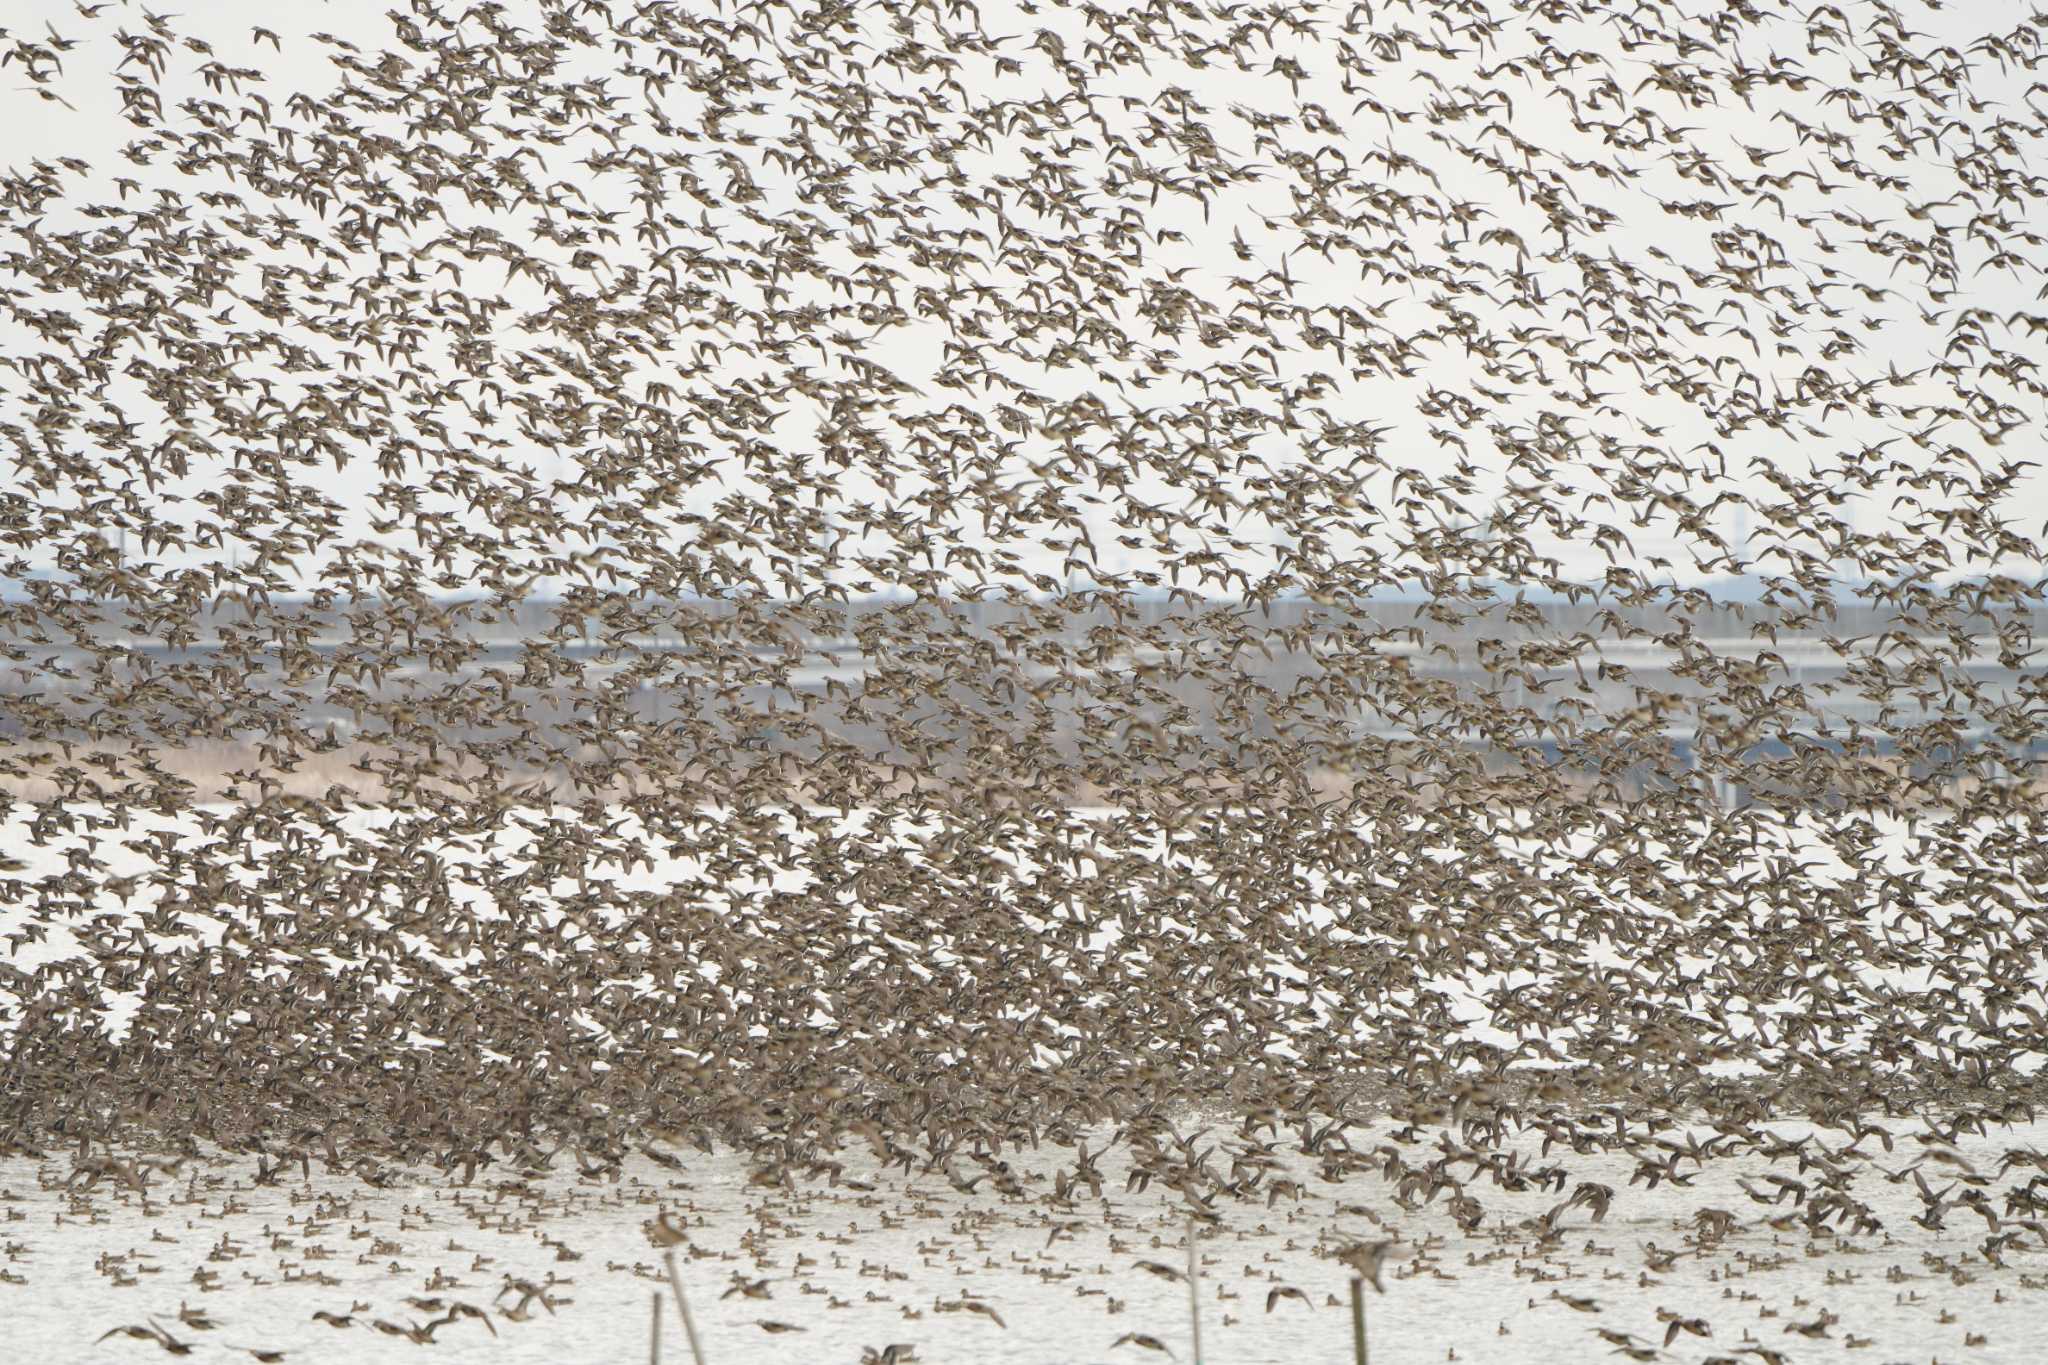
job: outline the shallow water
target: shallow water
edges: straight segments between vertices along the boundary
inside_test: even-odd
[[[1191,1360],[1187,1287],[1135,1268],[1140,1259],[1186,1267],[1184,1206],[1171,1192],[1122,1193],[1122,1149],[1104,1159],[1106,1197],[1055,1207],[1041,1178],[1068,1156],[1052,1147],[1005,1155],[1026,1180],[1024,1198],[957,1194],[943,1176],[877,1172],[863,1149],[839,1155],[872,1193],[801,1182],[795,1191],[750,1185],[740,1157],[688,1155],[680,1172],[635,1157],[616,1182],[556,1171],[532,1185],[500,1187],[487,1170],[468,1188],[435,1172],[405,1173],[386,1191],[319,1171],[256,1187],[250,1158],[196,1165],[154,1181],[146,1198],[111,1183],[67,1197],[68,1158],[0,1163],[8,1260],[13,1360],[157,1360],[159,1345],[100,1333],[153,1316],[200,1359],[249,1359],[232,1348],[286,1349],[289,1362],[411,1361],[426,1347],[371,1327],[432,1320],[404,1298],[427,1295],[505,1310],[507,1277],[556,1281],[552,1317],[535,1304],[528,1322],[455,1320],[434,1333],[434,1359],[505,1362],[613,1362],[648,1358],[650,1294],[666,1285],[644,1227],[659,1206],[690,1219],[682,1269],[707,1362],[859,1361],[863,1348],[910,1342],[924,1362],[1131,1362],[1165,1358],[1117,1338],[1143,1332]],[[1764,1222],[1794,1205],[1757,1206],[1736,1181],[1800,1175],[1791,1159],[1713,1158],[1684,1187],[1630,1188],[1631,1158],[1552,1152],[1573,1181],[1600,1180],[1618,1192],[1603,1224],[1574,1209],[1558,1249],[1540,1255],[1526,1226],[1561,1197],[1467,1182],[1486,1214],[1474,1234],[1461,1233],[1442,1204],[1408,1211],[1373,1173],[1332,1185],[1304,1169],[1302,1200],[1218,1208],[1223,1221],[1200,1237],[1203,1358],[1216,1364],[1349,1359],[1348,1273],[1329,1253],[1355,1239],[1396,1236],[1382,1295],[1366,1296],[1373,1361],[1560,1361],[1611,1357],[1601,1327],[1662,1347],[1666,1312],[1710,1324],[1712,1339],[1681,1335],[1661,1359],[1696,1362],[1759,1342],[1793,1360],[2035,1362],[2048,1357],[2048,1249],[2034,1233],[1985,1260],[1986,1221],[1957,1207],[1937,1231],[1912,1222],[1923,1206],[1912,1178],[1886,1179],[1916,1160],[1937,1190],[1965,1168],[1932,1160],[1896,1119],[1897,1152],[1848,1157],[1854,1192],[1886,1225],[1878,1235],[1817,1237]],[[2048,1144],[2048,1123],[1964,1140],[1956,1150],[1981,1173],[1994,1210],[2032,1168],[1998,1172],[2003,1152]],[[1353,1146],[1395,1145],[1413,1163],[1432,1159],[1439,1132],[1399,1145],[1384,1121],[1351,1130]],[[1703,1207],[1731,1211],[1740,1225],[1715,1247],[1701,1249],[1693,1216]],[[665,1302],[662,1359],[688,1361],[679,1323]],[[720,1295],[740,1276],[770,1280],[767,1301]],[[990,1305],[1005,1323],[936,1306],[966,1294]],[[1666,1274],[1646,1272],[1646,1245],[1685,1253]],[[1817,1340],[1788,1331],[1825,1311],[1838,1317]],[[177,1324],[181,1304],[202,1310],[219,1325],[204,1331]],[[1265,1310],[1268,1290],[1284,1283],[1308,1295]],[[333,1328],[310,1316],[357,1306],[351,1327]],[[1552,1293],[1595,1300],[1597,1312],[1573,1311]],[[1816,1129],[1783,1123],[1770,1130],[1793,1138]],[[1848,1135],[1820,1130],[1819,1141],[1838,1150]],[[1543,1165],[1534,1140],[1511,1145]],[[762,1320],[804,1329],[770,1334]]]

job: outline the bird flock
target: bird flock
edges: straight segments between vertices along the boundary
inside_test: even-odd
[[[0,822],[0,1155],[66,1158],[72,1189],[137,1192],[177,1161],[235,1160],[264,1185],[317,1165],[375,1185],[421,1167],[466,1184],[568,1163],[586,1178],[740,1152],[761,1191],[862,1179],[851,1162],[1083,1218],[1109,1187],[1160,1196],[1202,1225],[1355,1177],[1484,1238],[1502,1194],[1558,1186],[1544,1235],[1631,1195],[1520,1157],[1518,1143],[1623,1161],[1651,1191],[1728,1158],[1786,1235],[1880,1237],[1887,1225],[1854,1183],[1879,1143],[1953,1144],[2031,1120],[2047,1038],[2041,540],[2024,522],[2041,384],[2046,15],[2010,4],[1341,3],[437,3],[329,16],[307,33],[110,1],[9,16],[0,71],[58,151],[0,161]],[[1986,1266],[2036,1248],[2048,1169],[2021,1146],[1920,1188],[1923,1218],[1984,1217]],[[1607,1346],[1642,1360],[1694,1343],[1676,1312],[1661,1343],[1618,1333]],[[403,1328],[423,1345],[484,1312],[464,1300]],[[1843,1148],[1787,1146],[1784,1118],[1850,1134]],[[1805,673],[1792,639],[1826,648],[1833,671]],[[538,603],[547,628],[486,647]],[[1237,1134],[1222,1157],[1189,1114]],[[1027,1180],[1017,1150],[1064,1154]],[[176,1352],[170,1325],[120,1328]]]

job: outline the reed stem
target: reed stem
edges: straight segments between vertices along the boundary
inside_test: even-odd
[[[1354,1357],[1355,1365],[1368,1365],[1364,1291],[1364,1279],[1354,1275],[1351,1280],[1351,1299]]]
[[[705,1365],[704,1357],[687,1302],[680,1275],[675,1262],[675,1252],[671,1250],[664,1254],[664,1262],[671,1287],[674,1293],[694,1365]]]

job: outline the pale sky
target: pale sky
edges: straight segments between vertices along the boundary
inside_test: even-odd
[[[1558,85],[1505,65],[1535,57],[1527,26],[1476,36],[1440,27],[1429,7],[1343,6],[1291,10],[1321,26],[1317,44],[1281,31],[1241,48],[1250,71],[1219,52],[1199,67],[1148,53],[1149,70],[1096,77],[1092,89],[1105,122],[1079,126],[1093,137],[1119,135],[1147,148],[1147,157],[1170,168],[1186,145],[1187,128],[1162,93],[1178,88],[1207,110],[1190,112],[1226,162],[1266,167],[1262,179],[1215,194],[1206,213],[1191,197],[1164,195],[1143,221],[1185,235],[1146,246],[1141,271],[1161,300],[1182,289],[1214,305],[1219,317],[1269,270],[1286,272],[1294,301],[1351,303],[1377,327],[1403,336],[1464,310],[1498,332],[1542,323],[1567,336],[1589,336],[1585,315],[1573,316],[1566,291],[1584,271],[1523,255],[1556,242],[1538,206],[1484,164],[1488,157],[1528,160],[1520,147],[1547,149],[1586,168],[1573,173],[1572,189],[1616,224],[1579,248],[1600,262],[1611,258],[1671,282],[1728,331],[1676,332],[1666,344],[1698,357],[1727,357],[1757,374],[1760,389],[1792,393],[1817,365],[1840,381],[1913,371],[1943,357],[1958,310],[1983,306],[1999,316],[1982,329],[1994,346],[2038,357],[2034,335],[2006,326],[2005,314],[2048,309],[2037,301],[2041,257],[1998,264],[1991,234],[1956,238],[1961,287],[1932,299],[1912,269],[1858,245],[1892,233],[1925,236],[1928,221],[1968,223],[1973,213],[1948,155],[2003,116],[2039,127],[2025,102],[2027,74],[1972,55],[1971,90],[1981,108],[1957,98],[1943,147],[1884,148],[1884,124],[1869,114],[1859,123],[1844,117],[1839,57],[1795,18],[1672,65],[1673,52],[1637,43],[1632,51],[1619,24],[1536,24],[1557,52],[1599,53],[1572,77],[1575,93],[1611,76],[1619,99],[1576,93],[1581,117],[1610,123],[1648,110],[1643,127],[1673,125],[1687,131],[1654,147],[1631,152],[1603,146],[1599,132],[1572,128],[1572,108]],[[33,84],[19,59],[4,67],[0,109],[9,124],[0,168],[28,172],[37,160],[58,168],[64,193],[32,219],[19,208],[7,211],[7,253],[27,250],[24,227],[45,235],[106,224],[80,214],[93,203],[143,203],[170,186],[188,201],[193,221],[218,220],[241,210],[201,192],[230,192],[259,215],[277,207],[261,193],[213,172],[186,176],[172,165],[174,149],[140,166],[121,149],[144,134],[124,121],[112,73],[122,61],[115,31],[148,32],[144,9],[115,1],[85,19],[71,3],[17,5],[1,46],[49,40],[51,30],[72,45]],[[1700,480],[1688,494],[1700,506],[1724,491],[1769,494],[1769,484],[1747,472],[1753,456],[1795,475],[1853,458],[1862,447],[1889,440],[1884,457],[1923,463],[1929,447],[1952,442],[1987,467],[2038,452],[2039,400],[1995,375],[1972,379],[1990,398],[2013,405],[2029,423],[1992,448],[1983,425],[1932,425],[1926,413],[1875,417],[1834,413],[1821,431],[1757,426],[1719,435],[1691,404],[1657,392],[1623,366],[1588,376],[1604,398],[1565,415],[1626,449],[1644,444],[1668,450]],[[344,75],[331,58],[348,54],[313,36],[316,31],[359,44],[368,59],[403,49],[376,6],[209,1],[169,20],[163,127],[189,134],[197,126],[182,100],[209,100],[255,117],[259,95],[272,119],[290,124],[296,91],[326,92]],[[1458,439],[1476,467],[1461,501],[1476,519],[1492,508],[1506,474],[1484,428],[1497,422],[1528,432],[1559,403],[1534,385],[1501,384],[1447,346],[1431,349],[1429,363],[1411,378],[1379,371],[1353,376],[1328,351],[1254,358],[1305,378],[1313,369],[1333,378],[1320,400],[1328,415],[1386,429],[1380,448],[1388,465],[1448,474],[1459,457]],[[1286,222],[1305,164],[1318,175],[1344,165],[1386,191],[1466,205],[1471,210],[1463,233],[1423,231],[1393,220],[1373,223],[1374,206],[1354,196],[1359,239],[1456,277],[1485,261],[1500,271],[1527,264],[1531,292],[1520,305],[1361,275],[1357,256],[1333,248],[1326,259]],[[728,182],[737,155],[764,193],[763,213],[783,214],[799,203],[784,167],[761,154],[789,130],[795,105],[789,82],[719,130],[754,135],[753,146],[721,148],[712,139],[660,139],[649,103],[681,128],[701,128],[703,101],[678,80],[655,95],[608,47],[579,49],[575,59],[595,74],[611,63],[609,87],[640,125],[629,135],[694,153],[690,168],[714,192]],[[1098,33],[1080,9],[1055,5],[980,7],[980,29],[1010,39],[992,50],[1021,65],[1013,73],[988,58],[961,53],[960,87],[975,98],[1024,101],[1066,89],[1046,55],[1055,46],[1077,57]],[[1090,150],[1025,131],[960,157],[961,194],[1009,196],[1005,213],[1041,235],[1062,231],[1057,216],[1011,202],[1017,192],[995,178],[1022,174],[1035,158],[1067,158],[1084,189],[1099,183],[1105,164]],[[924,319],[887,331],[861,355],[908,383],[913,391],[896,409],[902,415],[998,399],[946,390],[927,382],[942,363],[946,327]],[[1147,389],[1112,387],[1088,365],[1003,363],[1037,391],[1056,400],[1093,392],[1114,412],[1169,411],[1202,389],[1197,378],[1158,377]],[[1787,320],[1797,324],[1783,352],[1774,354],[1769,319],[1783,299],[1747,295],[1725,285],[1768,237],[1784,250],[1783,269],[1762,278],[1821,280],[1838,271],[1825,300],[1843,316]],[[584,192],[591,207],[633,214],[630,180],[592,171],[587,158],[610,149],[597,134],[567,129],[559,147],[525,142],[526,173],[539,186],[554,180]],[[1696,108],[1659,81],[1730,60],[1761,67],[1774,53],[1798,64],[1805,90],[1760,85],[1752,108],[1720,85]],[[343,538],[382,538],[369,524],[369,498],[379,479],[371,453],[306,476],[341,509]],[[507,280],[501,264],[468,267],[460,287],[476,297],[499,294],[516,306],[499,321],[501,355],[547,340],[515,319],[546,297],[529,279]],[[1952,5],[1938,12],[1918,7],[1903,18],[1920,35],[1910,40],[1921,53],[1952,43],[1960,55],[1993,9],[2017,19],[2021,8]],[[742,501],[764,496],[768,477],[724,458],[678,509],[701,516],[727,516]],[[1622,526],[1635,556],[1665,556],[1679,582],[1715,576],[1697,569],[1669,517]],[[1109,493],[1082,507],[1106,568],[1142,568],[1160,557],[1156,545],[1118,546]],[[794,398],[765,437],[787,459],[815,450],[824,405]],[[882,54],[902,38],[879,7],[862,11],[878,85],[935,87],[944,76],[883,67]],[[1042,431],[1022,433],[1000,464],[1000,485],[1027,492],[1059,442]],[[727,203],[714,210],[678,196],[668,211],[724,241],[762,240],[764,233]],[[1221,361],[1245,359],[1240,341],[1208,349],[1188,335],[1146,338],[1178,372],[1196,373]],[[866,504],[907,503],[919,492],[916,477],[901,480],[892,495],[856,468],[823,510],[841,516]],[[452,224],[489,224],[540,252],[533,207],[495,214],[444,196]],[[1247,548],[1227,554],[1259,574],[1287,534],[1266,518],[1244,515],[1230,531]],[[2006,512],[2029,538],[2048,517],[2048,484],[2038,469],[2014,483]],[[132,414],[142,440],[158,439],[171,428],[133,379],[119,379],[102,397]],[[1597,578],[1608,553],[1583,537],[1570,542],[1536,531],[1538,552],[1558,556],[1569,575]],[[1332,554],[1354,554],[1369,547],[1391,554],[1403,529],[1370,522],[1330,528]],[[1418,55],[1412,47],[1390,62],[1375,55],[1370,31],[1406,30],[1465,51],[1451,58]],[[988,228],[952,188],[937,186],[920,199],[930,224]],[[1869,533],[1893,524],[1888,482],[1835,510]],[[1773,203],[1700,178],[1800,172]],[[663,247],[623,235],[597,247],[613,269],[636,261],[644,275]],[[244,304],[192,317],[201,336],[269,325]],[[1184,493],[1148,468],[1122,496],[1176,509]],[[1894,408],[1957,400],[1947,380],[1884,390]],[[1828,164],[1830,156],[1853,156],[1904,181],[1882,193]],[[445,228],[438,221],[388,236],[393,269]],[[905,295],[946,273],[882,250]],[[574,482],[571,461],[535,447],[528,459],[541,482]],[[20,376],[0,369],[0,420],[24,423]],[[1285,472],[1304,458],[1298,444],[1268,437],[1258,447],[1270,470]],[[185,486],[166,491],[192,498],[218,487],[222,465],[196,461]],[[917,177],[854,174],[855,195],[917,189]],[[1464,117],[1440,124],[1392,116],[1434,103],[1470,103]],[[281,397],[299,392],[308,374],[250,365]],[[1756,530],[1733,506],[1721,506],[1710,523],[1731,541]],[[769,371],[727,345],[717,357],[721,377]],[[1018,538],[1027,566],[1060,577],[1060,556]],[[1000,270],[975,270],[970,277],[1014,296],[1031,281]],[[0,353],[38,344],[26,327],[0,319]],[[76,311],[80,299],[29,288],[28,306]],[[650,365],[628,387],[683,384],[670,365]],[[504,7],[506,20],[538,31],[545,11],[526,3]],[[858,540],[842,544],[834,581],[855,583]],[[942,528],[950,543],[971,545],[980,533],[970,516]],[[343,206],[330,207],[324,223],[296,208],[304,233],[331,232]],[[266,255],[257,247],[236,282],[252,295]],[[1795,127],[1846,132],[1853,141],[1832,150]],[[861,266],[845,237],[828,248],[848,276]],[[1685,216],[1663,206],[1704,202],[1721,206],[1718,218]],[[315,268],[307,253],[289,242],[267,259]],[[220,73],[210,90],[202,67],[260,68],[262,80]],[[308,350],[339,366],[341,347],[307,333]],[[212,557],[213,550],[154,558],[167,571]],[[1873,81],[1854,87],[1875,106],[1900,96]],[[1384,509],[1391,482],[1386,470],[1363,485]],[[787,307],[828,298],[792,280]],[[459,499],[446,499],[447,511],[480,530],[489,530]],[[1129,299],[1117,319],[1133,336],[1147,336]],[[43,572],[55,561],[47,539],[25,557]],[[1589,486],[1583,471],[1558,469],[1559,489]],[[375,355],[355,347],[367,375],[389,374]],[[344,277],[377,263],[374,252],[337,267]],[[1571,355],[1553,350],[1541,358],[1551,372],[1563,372]],[[589,389],[558,374],[529,387]],[[1356,54],[1356,72],[1340,70],[1339,38]],[[816,368],[821,377],[843,373],[822,347]],[[1480,399],[1486,414],[1441,401],[1450,395]],[[1276,142],[1260,130],[1262,120],[1287,117]],[[930,41],[931,11],[918,11],[913,29]],[[1270,69],[1277,55],[1295,55],[1301,70]],[[1844,5],[1859,28],[1878,12]],[[1347,13],[1358,15],[1363,33],[1341,34]],[[1863,215],[1870,228],[1847,226],[1832,214]],[[2027,225],[2012,201],[2001,207],[2014,226]],[[398,119],[380,130],[402,140],[410,135]],[[1613,339],[1597,335],[1586,343],[1597,356]],[[1612,516],[1596,504],[1582,514],[1596,522]],[[251,31],[275,29],[279,51]],[[566,269],[572,248],[547,250]],[[1276,159],[1314,157],[1283,171]],[[2032,576],[2038,564],[1998,566]]]

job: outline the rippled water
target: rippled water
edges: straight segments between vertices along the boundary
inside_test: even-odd
[[[1051,1147],[1015,1155],[1026,1197],[960,1196],[943,1177],[877,1172],[849,1148],[848,1173],[875,1189],[754,1187],[740,1158],[688,1156],[678,1172],[637,1157],[615,1181],[553,1171],[545,1181],[497,1186],[488,1171],[467,1188],[435,1172],[401,1173],[390,1190],[314,1173],[256,1187],[250,1158],[188,1167],[140,1194],[115,1184],[66,1195],[70,1159],[0,1163],[6,1214],[10,1359],[55,1361],[160,1359],[159,1345],[99,1334],[153,1316],[200,1359],[247,1359],[230,1348],[286,1349],[289,1362],[453,1360],[610,1363],[648,1358],[650,1297],[663,1280],[644,1226],[660,1206],[688,1219],[689,1244],[680,1260],[707,1362],[859,1361],[863,1348],[912,1343],[922,1361],[1054,1362],[1163,1360],[1120,1336],[1142,1332],[1191,1360],[1187,1288],[1135,1268],[1140,1259],[1184,1267],[1186,1220],[1177,1196],[1104,1189],[1106,1198],[1055,1208],[1041,1179],[1068,1154]],[[1696,1362],[1758,1342],[1796,1360],[2031,1362],[2048,1359],[2048,1251],[2032,1233],[1994,1264],[1979,1253],[1988,1229],[1980,1214],[1953,1207],[1939,1231],[1912,1222],[1923,1206],[1912,1178],[1886,1179],[1926,1152],[1895,1119],[1899,1148],[1890,1158],[1868,1140],[1852,1189],[1886,1225],[1880,1235],[1815,1237],[1764,1222],[1793,1208],[1757,1206],[1736,1181],[1799,1171],[1756,1154],[1710,1160],[1687,1187],[1629,1188],[1630,1159],[1553,1153],[1574,1180],[1603,1180],[1619,1192],[1604,1224],[1575,1209],[1559,1249],[1540,1255],[1525,1222],[1558,1202],[1554,1192],[1509,1193],[1472,1181],[1486,1215],[1474,1234],[1462,1233],[1442,1206],[1404,1210],[1376,1175],[1331,1185],[1304,1171],[1302,1201],[1219,1209],[1223,1223],[1200,1236],[1203,1358],[1214,1363],[1348,1360],[1348,1271],[1328,1255],[1354,1238],[1399,1237],[1381,1296],[1367,1293],[1371,1358],[1376,1362],[1610,1359],[1602,1327],[1661,1348],[1668,1314],[1706,1320],[1712,1339],[1681,1335],[1663,1359]],[[370,1326],[430,1321],[408,1294],[509,1309],[508,1276],[543,1282],[554,1275],[555,1310],[524,1322],[455,1320],[424,1346]],[[1958,1151],[1982,1174],[1995,1211],[2029,1169],[1998,1172],[2002,1152],[2048,1144],[2048,1124],[1964,1140]],[[1704,1207],[1733,1212],[1739,1228],[1702,1253],[1694,1216]],[[672,1305],[664,1305],[663,1360],[689,1360]],[[769,1279],[769,1300],[721,1296],[737,1276]],[[1645,1246],[1687,1253],[1664,1274],[1647,1272]],[[990,1305],[1004,1322],[941,1307],[966,1295]],[[1383,1122],[1351,1131],[1354,1147],[1391,1141]],[[1919,1169],[1938,1189],[1963,1168],[1925,1161]],[[218,1323],[208,1331],[177,1324],[181,1304]],[[352,1326],[332,1328],[311,1315],[355,1308]],[[1404,1153],[1426,1161],[1439,1134],[1425,1131]],[[1282,1299],[1265,1311],[1275,1285],[1298,1286],[1310,1300]],[[1821,1340],[1787,1330],[1834,1314]],[[1598,1312],[1574,1311],[1553,1293],[1595,1300]],[[1840,1149],[1848,1135],[1818,1130],[1818,1141]],[[1120,1149],[1103,1166],[1120,1183]],[[1791,1138],[1817,1129],[1772,1125]],[[763,1320],[804,1329],[771,1334]]]

